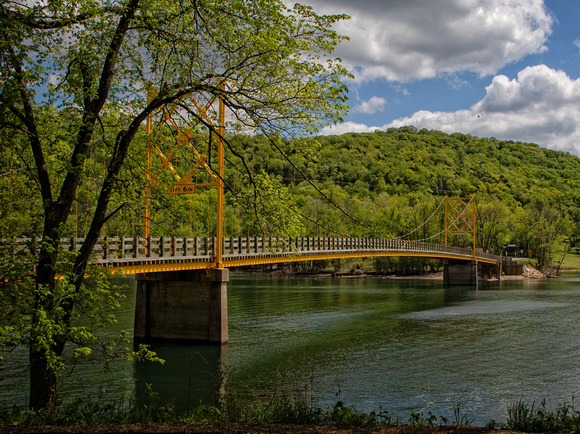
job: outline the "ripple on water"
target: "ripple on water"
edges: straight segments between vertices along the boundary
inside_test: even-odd
[[[500,300],[478,301],[463,302],[459,304],[430,310],[412,312],[399,316],[402,318],[420,320],[432,320],[451,319],[449,318],[468,316],[472,317],[476,315],[493,315],[520,312],[559,308],[569,305],[565,303],[543,301],[529,300],[508,301]]]

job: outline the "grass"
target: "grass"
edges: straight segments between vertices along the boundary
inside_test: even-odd
[[[364,413],[353,406],[345,406],[339,402],[330,409],[298,402],[274,401],[266,405],[262,403],[232,403],[222,406],[200,406],[184,414],[179,414],[171,404],[150,403],[143,406],[106,404],[95,401],[79,401],[49,410],[36,411],[17,407],[0,410],[0,424],[44,425],[55,426],[79,426],[140,424],[169,422],[178,423],[223,422],[277,423],[303,425],[345,425],[368,426],[388,426],[399,425],[401,421],[385,412]]]
[[[52,409],[34,410],[22,407],[16,407],[0,409],[0,423],[5,424],[70,426],[86,426],[106,424],[111,425],[116,425],[138,423],[155,423],[177,421],[177,414],[171,404],[161,402],[158,395],[151,393],[148,402],[143,405],[138,405],[134,402],[106,403],[99,400],[76,400],[71,403],[59,405]]]
[[[0,424],[71,426],[111,425],[159,423],[169,422],[177,423],[223,422],[273,423],[303,425],[393,426],[406,425],[405,421],[397,416],[381,409],[368,413],[338,401],[332,405],[322,405],[305,393],[292,397],[282,394],[274,394],[269,401],[258,400],[250,398],[241,398],[231,393],[219,397],[214,405],[201,405],[185,413],[178,413],[170,403],[163,402],[157,394],[150,391],[147,402],[139,405],[133,400],[116,404],[107,403],[97,400],[79,400],[73,403],[60,405],[53,409],[37,411],[16,407],[0,409]],[[427,426],[448,425],[448,420],[442,416],[438,419],[430,414],[425,416],[421,413],[412,413],[406,424],[416,426]],[[455,424],[469,424],[470,419],[460,413],[459,406],[455,406]]]
[[[573,253],[571,252],[566,255],[563,262],[561,266],[561,270],[580,270],[580,254]]]
[[[426,415],[420,412],[413,412],[406,421],[381,409],[377,412],[364,413],[353,406],[347,406],[341,400],[330,406],[321,405],[304,394],[298,397],[278,396],[274,394],[268,402],[250,399],[241,399],[232,393],[219,397],[215,405],[201,405],[185,413],[178,413],[170,403],[162,402],[158,395],[150,391],[149,397],[146,403],[138,405],[133,401],[115,404],[105,403],[98,400],[81,400],[49,410],[35,411],[23,408],[0,409],[0,424],[70,426],[113,425],[159,423],[239,422],[305,425],[393,426],[408,425],[418,427],[429,427],[453,425],[472,425],[473,419],[461,411],[459,404],[454,404],[452,420],[442,416],[437,417],[430,412]],[[492,429],[500,427],[523,432],[580,432],[580,412],[576,411],[573,399],[570,403],[565,403],[550,411],[544,400],[538,405],[534,402],[530,404],[520,401],[508,407],[507,424],[499,424],[492,420],[487,424],[487,428]]]
[[[563,403],[554,410],[548,409],[544,399],[537,407],[534,401],[531,405],[521,401],[509,407],[508,412],[507,426],[509,429],[526,432],[576,432],[580,431],[580,412],[576,411],[574,407],[574,400],[570,403]]]

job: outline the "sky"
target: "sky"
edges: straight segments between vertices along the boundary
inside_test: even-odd
[[[322,134],[341,134],[347,132],[368,132],[407,125],[451,133],[458,132],[475,136],[536,143],[542,147],[569,152],[580,157],[580,0],[303,0],[303,4],[311,5],[319,14],[347,13],[352,19],[338,23],[335,28],[339,33],[350,37],[350,41],[342,43],[335,53],[356,77],[348,80],[350,112],[342,124],[324,128]]]

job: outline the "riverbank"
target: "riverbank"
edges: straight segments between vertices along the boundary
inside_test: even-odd
[[[456,433],[471,434],[481,434],[485,433],[506,434],[517,433],[514,431],[467,426],[438,426],[434,427],[422,426],[417,427],[411,426],[372,427],[321,425],[298,425],[241,423],[207,422],[186,424],[182,423],[168,423],[146,424],[86,426],[38,426],[16,425],[0,425],[0,433],[28,434],[37,433],[87,433],[91,434],[126,433],[213,433],[217,434],[246,433],[250,434],[265,433],[281,434],[286,433],[328,433],[339,434],[356,433],[391,434],[452,434]]]
[[[291,276],[294,277],[328,278],[354,279],[361,278],[388,279],[393,279],[410,280],[414,279],[425,280],[443,280],[443,272],[429,273],[418,275],[391,275],[376,273],[367,273],[363,272],[353,273],[340,273],[322,272],[320,273],[296,273]],[[279,275],[274,272],[273,275]]]
[[[299,273],[290,273],[283,271],[274,270],[269,272],[250,272],[246,271],[240,272],[235,272],[242,274],[246,273],[251,274],[265,274],[274,277],[295,277],[320,279],[327,278],[352,279],[368,278],[377,279],[408,280],[443,280],[443,271],[437,272],[414,275],[402,275],[360,272],[350,273],[317,272],[311,273],[297,272]],[[546,279],[548,276],[532,268],[526,266],[522,275],[502,275],[500,280],[516,280],[539,279]],[[495,278],[485,280],[496,281],[500,279]],[[560,270],[560,272],[573,271],[577,270]]]

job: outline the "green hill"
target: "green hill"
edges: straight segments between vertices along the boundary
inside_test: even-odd
[[[478,246],[500,254],[506,244],[515,244],[525,251],[530,249],[544,267],[548,265],[540,250],[546,250],[549,258],[562,249],[565,241],[578,234],[578,223],[580,216],[580,159],[572,154],[542,148],[534,144],[476,137],[462,134],[446,134],[438,131],[418,130],[411,126],[371,133],[325,136],[278,143],[279,148],[287,155],[288,159],[274,149],[265,137],[239,138],[233,140],[255,173],[263,171],[279,181],[291,191],[302,213],[322,223],[324,227],[310,225],[307,229],[309,234],[325,235],[332,230],[362,236],[373,235],[371,231],[354,224],[326,201],[304,178],[311,180],[322,192],[359,221],[384,235],[399,236],[408,233],[428,218],[444,196],[455,197],[477,197]],[[418,239],[428,238],[442,229],[444,223],[440,217],[412,235]]]
[[[524,206],[531,203],[550,204],[574,215],[580,200],[580,158],[567,153],[545,149],[533,144],[475,137],[456,133],[450,135],[437,131],[417,130],[411,126],[367,134],[345,134],[341,136],[323,136],[311,140],[310,161],[305,161],[299,150],[288,143],[285,150],[291,158],[297,157],[299,169],[322,182],[333,182],[339,185],[364,187],[369,190],[369,194],[384,192],[390,194],[427,193],[436,195],[467,196],[474,194],[483,199],[498,198],[514,206]],[[288,180],[289,176],[288,169],[281,173],[280,168],[283,164],[280,156],[271,157],[270,173]]]

